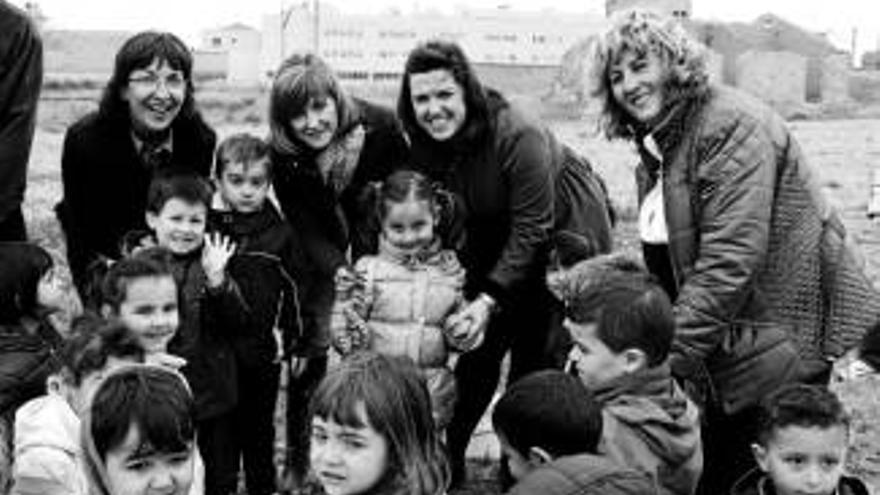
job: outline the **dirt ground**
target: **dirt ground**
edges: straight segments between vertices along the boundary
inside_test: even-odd
[[[875,284],[880,277],[880,225],[873,224],[866,215],[873,170],[880,167],[880,120],[844,120],[840,121],[800,121],[789,124],[834,204],[840,209],[845,223],[864,253],[868,272]],[[41,117],[32,155],[25,208],[25,214],[31,237],[60,255],[63,249],[63,241],[52,209],[61,196],[60,173],[60,157],[64,128],[92,106],[88,103],[79,103],[73,108],[62,108],[58,105],[45,105],[41,110]],[[633,222],[635,215],[635,190],[632,172],[637,160],[631,149],[624,143],[609,143],[594,133],[592,123],[567,121],[550,124],[560,138],[588,156],[606,180],[622,221],[618,228],[618,248],[634,251]],[[872,378],[834,387],[853,412],[853,444],[850,469],[865,478],[877,490],[880,484],[880,378]],[[456,494],[483,494],[498,493],[494,483],[495,461],[478,456],[470,461],[469,470],[472,481]],[[223,121],[211,121],[221,138],[234,132],[246,130],[265,136],[266,126],[261,124],[229,124]]]

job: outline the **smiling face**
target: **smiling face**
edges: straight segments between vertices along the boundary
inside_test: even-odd
[[[463,127],[467,116],[467,110],[464,97],[464,89],[454,78],[449,70],[437,69],[428,72],[411,74],[409,78],[411,102],[416,121],[435,141],[444,141],[450,139]]]
[[[310,98],[303,112],[291,118],[290,125],[295,138],[313,150],[320,150],[329,145],[335,135],[339,125],[337,102],[331,97],[327,96],[321,99]]]
[[[134,332],[147,353],[160,352],[167,352],[168,344],[178,330],[179,320],[176,283],[171,275],[161,276],[146,276],[129,279],[126,283],[124,300],[120,304],[114,315]]]
[[[121,94],[122,99],[127,102],[132,125],[136,132],[143,134],[162,132],[168,129],[181,110],[186,94],[186,79],[182,71],[173,69],[163,61],[155,58],[148,67],[136,69],[131,72]]]
[[[431,244],[434,238],[434,231],[437,219],[428,201],[409,198],[401,202],[390,201],[386,202],[386,209],[382,224],[382,233],[388,243],[405,253],[415,253]]]
[[[389,449],[386,439],[375,430],[366,420],[366,414],[363,404],[359,404],[357,414],[366,426],[360,428],[340,425],[331,419],[313,417],[310,450],[310,460],[312,469],[320,481],[327,495],[353,495],[366,493],[377,485],[385,474],[389,460]]]
[[[830,495],[834,493],[842,475],[848,443],[846,426],[840,425],[823,428],[815,426],[809,427],[791,425],[775,429],[766,446],[754,445],[753,450],[760,468],[770,476],[778,495]]]
[[[221,176],[217,182],[218,190],[226,204],[235,211],[245,213],[250,213],[258,211],[262,208],[268,194],[270,180],[268,174],[268,157],[247,164],[240,162],[226,164]]]
[[[655,122],[661,115],[665,102],[665,88],[668,77],[668,70],[664,61],[657,53],[649,50],[643,53],[639,53],[633,50],[626,50],[621,53],[619,58],[609,67],[608,76],[613,96],[620,106],[634,119],[642,124],[649,125]]]
[[[147,224],[154,231],[156,239],[158,245],[166,248],[176,254],[188,254],[201,247],[206,226],[206,205],[199,203],[192,204],[177,198],[169,198],[158,213],[147,212]]]
[[[106,453],[106,463],[107,479],[111,492],[115,495],[183,495],[189,493],[193,478],[194,465],[193,444],[188,445],[187,450],[172,453],[158,452],[142,443],[136,426],[132,424],[123,442]]]

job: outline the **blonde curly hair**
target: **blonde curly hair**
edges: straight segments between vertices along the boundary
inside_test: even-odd
[[[665,17],[653,11],[640,9],[633,9],[620,12],[612,16],[608,30],[592,39],[587,76],[588,88],[591,95],[599,100],[602,106],[599,121],[600,128],[609,139],[617,138],[630,139],[634,137],[636,122],[614,97],[610,77],[611,67],[620,60],[624,53],[631,52],[641,55],[649,53],[657,54],[666,66],[669,73],[667,80],[665,108],[682,97],[686,97],[705,88],[707,84],[706,48],[689,34],[677,18]]]

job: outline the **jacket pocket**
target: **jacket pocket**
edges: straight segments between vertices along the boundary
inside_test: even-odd
[[[757,322],[737,322],[730,327],[726,341],[714,354],[707,358],[706,363],[715,394],[714,406],[720,408],[726,415],[734,414],[751,407],[757,406],[764,397],[786,383],[800,379],[802,372],[802,362],[786,328],[782,324]]]

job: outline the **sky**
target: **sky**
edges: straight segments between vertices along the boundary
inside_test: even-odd
[[[157,28],[177,33],[190,43],[196,45],[202,30],[237,22],[242,22],[260,28],[263,14],[280,11],[281,7],[304,1],[297,0],[37,0],[48,20],[48,28],[140,30],[150,28]],[[880,0],[693,0],[693,17],[699,19],[729,21],[749,21],[766,12],[771,12],[814,31],[826,32],[834,43],[846,50],[850,47],[853,29],[857,30],[857,52],[877,48],[880,35]],[[604,0],[450,0],[438,2],[434,0],[323,0],[344,11],[361,12],[373,12],[395,7],[405,12],[415,9],[427,9],[452,10],[456,4],[485,8],[506,4],[515,10],[538,11],[549,7],[563,11],[604,13]],[[23,5],[26,0],[11,0],[12,4]]]

